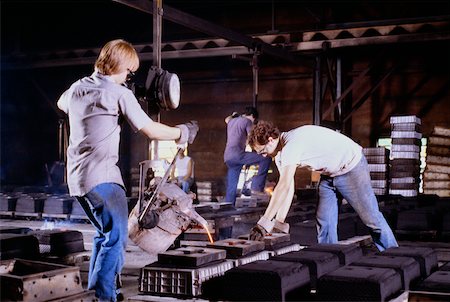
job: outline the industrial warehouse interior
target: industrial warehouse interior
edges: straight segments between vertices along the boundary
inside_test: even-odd
[[[0,195],[0,301],[450,301],[450,5],[447,0],[377,1],[212,0],[194,1],[166,0],[97,0],[93,1],[1,0]],[[124,47],[113,55],[115,45]]]

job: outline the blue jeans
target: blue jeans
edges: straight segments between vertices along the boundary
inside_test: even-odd
[[[180,176],[182,177],[177,177],[178,183],[181,188],[185,193],[189,193],[190,188],[192,185],[194,181],[193,178],[188,178],[188,180],[184,180],[184,177]]]
[[[318,239],[318,243],[336,243],[338,240],[337,230],[338,216],[338,200],[337,195],[340,193],[353,208],[360,217],[364,224],[370,228],[370,233],[375,244],[380,251],[384,250],[391,247],[397,247],[398,245],[391,229],[379,209],[377,200],[371,186],[370,175],[366,159],[364,155],[356,167],[346,174],[334,177],[321,176],[319,187],[319,199],[316,216],[317,223]]]
[[[263,192],[267,175],[270,165],[271,161],[272,161],[270,157],[265,157],[254,152],[244,152],[239,156],[235,158],[225,161],[225,163],[228,167],[227,178],[226,201],[235,204],[236,198],[237,187],[241,170],[242,170],[243,165],[253,165],[258,164],[259,166],[257,175],[253,177],[251,186],[251,190]]]
[[[97,233],[93,241],[92,255],[90,261],[88,284],[88,289],[94,289],[96,297],[103,301],[116,301],[117,289],[117,285],[124,262],[125,251],[128,237],[128,206],[124,189],[120,185],[113,183],[103,183],[95,187],[83,197],[77,197],[80,203],[84,209],[92,224],[96,228]]]

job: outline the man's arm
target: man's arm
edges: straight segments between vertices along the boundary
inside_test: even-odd
[[[285,220],[290,209],[292,202],[295,189],[294,182],[295,181],[292,181],[288,192],[287,195],[289,199],[286,199],[282,206],[279,208],[275,217],[279,222],[285,222]]]
[[[265,219],[271,220],[275,217],[280,210],[284,210],[282,212],[288,211],[293,198],[294,190],[294,178],[296,169],[296,165],[290,165],[281,168],[279,181],[274,190],[274,191],[264,215]]]
[[[181,134],[181,130],[179,128],[175,127],[171,127],[158,122],[150,121],[148,124],[141,129],[139,130],[151,139],[160,140],[175,140],[179,139]]]
[[[284,213],[288,211],[292,201],[294,190],[292,189],[294,186],[294,177],[296,169],[296,165],[289,165],[281,168],[279,181],[274,191],[264,215],[260,218],[255,227],[252,228],[250,232],[249,239],[259,241],[263,240],[265,235],[269,232],[271,232],[276,222],[272,220],[280,211],[280,216],[284,215]]]
[[[233,112],[233,113],[225,118],[225,122],[227,125],[229,121],[233,118],[238,116],[239,114],[237,112]]]
[[[184,180],[187,180],[192,177],[192,159],[189,159],[187,169],[186,175],[184,176]]]

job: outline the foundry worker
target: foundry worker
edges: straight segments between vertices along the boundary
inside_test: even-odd
[[[271,161],[271,159],[262,156],[254,152],[246,152],[247,137],[251,130],[255,121],[258,119],[258,111],[253,107],[246,107],[244,112],[241,116],[235,112],[224,120],[227,125],[227,140],[224,155],[224,161],[228,169],[227,174],[226,201],[235,204],[236,198],[237,187],[241,170],[244,165],[259,165],[258,172],[252,179],[251,189],[252,195],[257,195],[264,194],[265,183]]]
[[[260,121],[252,130],[249,136],[249,144],[257,153],[266,156],[274,157],[280,176],[266,211],[257,224],[251,231],[250,236],[252,240],[261,240],[266,232],[289,232],[289,226],[285,221],[294,195],[294,177],[297,167],[305,167],[318,172],[322,175],[318,187],[319,200],[317,206],[316,217],[318,237],[318,243],[335,243],[339,240],[337,234],[338,212],[338,201],[337,194],[341,194],[359,215],[364,224],[370,228],[370,233],[377,248],[381,251],[398,245],[391,229],[379,209],[376,197],[371,186],[370,175],[366,159],[362,153],[362,147],[346,136],[330,129],[324,127],[311,125],[302,126],[287,132],[281,132],[269,122]]]
[[[58,101],[57,106],[68,115],[70,126],[70,140],[67,152],[67,176],[70,195],[76,196],[97,231],[93,244],[89,270],[88,288],[95,290],[96,297],[101,301],[115,301],[119,295],[120,275],[124,262],[124,257],[128,234],[127,224],[128,216],[127,200],[120,169],[117,165],[119,154],[119,147],[121,126],[119,121],[125,118],[134,130],[142,133],[151,139],[164,140],[175,140],[178,144],[183,144],[194,139],[198,129],[195,122],[171,127],[152,121],[142,109],[132,91],[123,86],[128,77],[139,68],[139,59],[137,53],[131,44],[119,39],[105,43],[95,63],[95,70],[91,75],[83,78],[74,83],[62,95]]]
[[[192,185],[194,181],[194,163],[191,157],[185,155],[184,152],[181,152],[175,162],[175,164],[171,171],[171,180],[178,184],[185,193],[189,193]]]

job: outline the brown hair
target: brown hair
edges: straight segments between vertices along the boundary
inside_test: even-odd
[[[136,71],[139,66],[139,58],[136,51],[132,45],[128,42],[124,40],[120,39],[116,39],[109,42],[105,44],[101,50],[99,55],[95,63],[96,69],[101,73],[106,75],[110,75],[120,73],[128,69],[132,71]]]
[[[274,126],[271,122],[263,121],[261,120],[253,127],[248,137],[248,144],[253,148],[256,144],[260,145],[264,145],[268,143],[270,137],[274,138],[274,139],[279,137],[280,133],[279,129]]]

